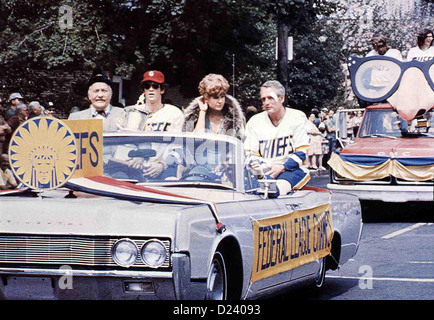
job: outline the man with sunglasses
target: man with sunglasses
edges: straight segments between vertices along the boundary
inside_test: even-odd
[[[127,117],[126,129],[150,132],[157,131],[182,131],[183,115],[181,110],[175,106],[163,102],[163,95],[166,89],[165,78],[162,72],[156,70],[152,70],[144,73],[143,79],[141,85],[143,92],[136,104],[137,105],[126,107]]]
[[[366,56],[367,57],[379,55],[382,56],[386,56],[394,58],[400,61],[403,61],[402,56],[400,51],[396,49],[392,49],[391,46],[387,44],[387,39],[384,35],[378,34],[374,34],[376,35],[373,35],[370,42],[373,47],[373,51],[372,49]]]
[[[164,131],[181,132],[184,118],[183,113],[179,108],[170,104],[163,103],[162,99],[166,89],[165,78],[162,72],[155,70],[145,72],[141,83],[143,92],[135,106],[126,107],[127,119],[125,129],[132,130],[150,132],[159,132]],[[160,176],[162,172],[168,168],[163,156],[166,150],[154,146],[157,153],[156,157],[152,158],[146,164],[142,158],[132,158],[130,166],[134,168],[143,170],[143,175],[148,178],[154,179]]]

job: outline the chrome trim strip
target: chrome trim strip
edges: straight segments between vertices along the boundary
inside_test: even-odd
[[[121,277],[136,278],[169,279],[173,278],[173,273],[170,271],[164,271],[160,272],[154,271],[143,271],[121,270],[82,270],[60,269],[38,269],[16,268],[0,268],[0,274],[18,275],[29,276],[27,275],[44,276],[87,276],[91,277],[95,276],[102,277]]]
[[[377,200],[389,202],[425,201],[433,201],[433,190],[432,186],[414,186],[392,185],[344,185],[329,183],[326,187],[332,191],[349,193],[358,196],[360,200]]]

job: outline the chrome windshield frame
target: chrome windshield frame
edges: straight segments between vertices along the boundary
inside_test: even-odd
[[[112,139],[126,137],[140,137],[152,139],[162,139],[160,140],[168,139],[167,141],[179,139],[184,139],[207,140],[230,144],[233,151],[235,172],[235,187],[232,189],[239,192],[245,192],[244,179],[244,164],[245,154],[243,145],[241,141],[234,137],[225,135],[209,133],[201,133],[201,134],[190,132],[149,132],[127,131],[114,131],[112,132],[104,132],[104,138]],[[176,183],[175,181],[160,182],[149,182],[149,185],[173,186],[186,186],[187,184],[183,182]],[[223,189],[231,189],[222,185],[219,186],[217,183],[197,183],[196,181],[192,181],[189,185],[194,186],[199,186],[215,187]],[[148,185],[148,183],[144,183],[144,185]]]

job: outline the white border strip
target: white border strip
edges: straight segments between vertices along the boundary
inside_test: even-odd
[[[429,225],[426,223],[417,223],[413,225],[391,233],[381,237],[381,239],[389,239],[398,236],[402,234],[410,231],[425,225]]]
[[[368,280],[377,281],[386,281],[407,282],[421,282],[434,283],[434,279],[430,278],[422,279],[424,278],[403,278],[375,277],[358,277],[344,276],[340,276],[326,275],[326,278],[345,279],[360,280],[364,280],[364,281]]]

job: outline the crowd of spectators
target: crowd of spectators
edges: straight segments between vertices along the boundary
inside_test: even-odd
[[[311,109],[309,114],[307,127],[311,140],[311,144],[308,152],[307,165],[310,170],[318,170],[320,171],[327,170],[327,162],[333,152],[337,149],[343,148],[342,141],[337,140],[337,132],[338,114],[333,110],[329,110],[325,107],[320,111],[316,108]],[[347,137],[344,141],[346,144],[352,142],[357,134],[362,117],[363,112],[360,110],[352,111],[344,112],[346,119]],[[339,111],[345,110],[344,107],[338,107]]]
[[[8,169],[9,162],[8,157],[8,150],[10,139],[17,128],[28,119],[38,116],[45,116],[56,117],[56,111],[54,107],[50,106],[47,108],[41,105],[39,101],[32,101],[26,105],[25,99],[21,93],[15,92],[10,94],[8,99],[4,105],[0,107],[0,154],[1,158],[0,163],[0,190],[16,188],[17,184],[10,169]]]

